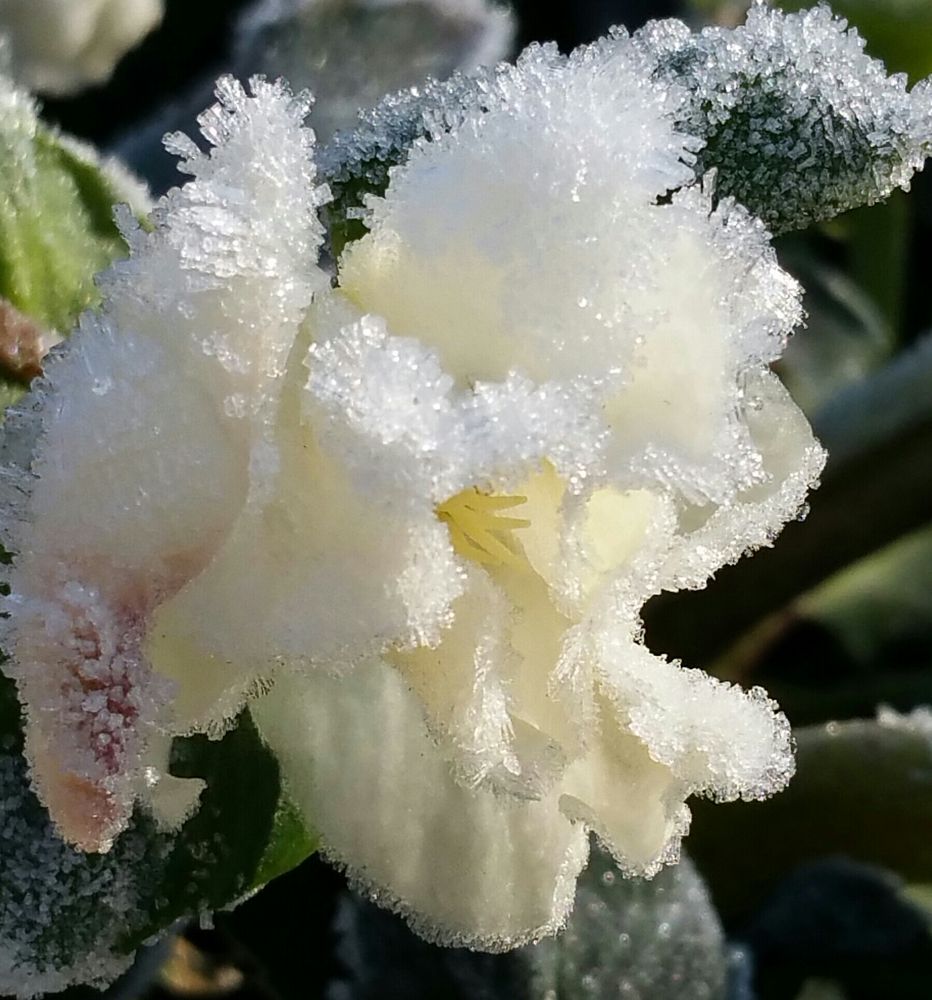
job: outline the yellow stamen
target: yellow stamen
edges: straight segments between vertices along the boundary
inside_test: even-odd
[[[518,542],[511,534],[514,530],[530,526],[530,521],[520,518],[499,516],[498,512],[527,503],[527,498],[522,496],[502,496],[485,494],[474,488],[469,488],[449,498],[436,508],[437,517],[447,524],[454,549],[459,555],[487,566],[520,565],[521,557]]]

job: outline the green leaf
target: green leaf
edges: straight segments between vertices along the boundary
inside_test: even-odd
[[[846,236],[850,271],[853,281],[876,303],[890,328],[898,334],[902,327],[909,266],[909,248],[913,222],[908,195],[898,190],[885,203],[857,209],[845,217],[840,227]]]
[[[804,861],[830,855],[842,855],[893,870],[910,882],[932,881],[932,717],[927,710],[919,710],[910,717],[884,711],[878,720],[858,720],[797,730],[797,773],[786,791],[765,802],[720,804],[693,802],[694,821],[689,840],[691,854],[710,886],[716,904],[727,918],[751,913],[784,875]]]
[[[15,90],[9,80],[0,75],[0,296],[27,316],[46,327],[68,333],[80,312],[99,301],[92,276],[127,250],[111,217],[114,203],[125,200],[104,173],[91,152],[63,138],[37,121],[35,106],[27,96]]]
[[[727,962],[721,925],[703,882],[687,857],[650,880],[623,878],[608,853],[594,847],[588,867],[579,879],[575,906],[564,932],[520,953],[531,969],[532,995],[536,1000],[582,1000],[593,997],[627,996],[663,998],[667,1000],[716,1000],[724,995]]]
[[[838,637],[853,660],[862,663],[876,662],[893,644],[918,641],[932,651],[932,523],[838,574],[799,600],[795,608],[801,616],[817,621]]]
[[[310,843],[307,832],[293,824],[275,824],[280,810],[281,790],[277,760],[261,741],[247,710],[240,718],[238,725],[219,742],[200,735],[174,742],[171,771],[177,777],[202,779],[208,784],[197,811],[170,840],[170,847],[154,896],[140,906],[145,916],[139,923],[129,925],[120,942],[128,950],[181,917],[200,912],[209,912],[228,905],[263,883],[260,873],[263,866],[276,875],[285,868],[268,863],[267,857],[276,859],[297,853]]]
[[[0,993],[21,996],[56,991],[75,984],[105,985],[121,973],[142,941],[163,931],[180,918],[229,906],[305,857],[315,845],[282,796],[277,761],[258,736],[247,712],[221,741],[197,737],[176,741],[172,771],[181,777],[201,777],[208,783],[198,810],[175,835],[157,831],[149,818],[139,814],[106,855],[83,854],[63,844],[29,786],[19,730],[19,709],[12,683],[0,676],[0,797],[5,811],[0,832]]]
[[[256,889],[296,867],[317,850],[318,842],[316,835],[308,831],[300,812],[288,796],[286,790],[282,789],[273,819],[272,829],[262,856],[250,881],[249,889]]]

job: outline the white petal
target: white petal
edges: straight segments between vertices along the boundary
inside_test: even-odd
[[[133,256],[115,265],[99,282],[105,298],[101,316],[85,318],[79,331],[47,366],[47,375],[25,404],[39,414],[43,431],[27,488],[32,495],[10,544],[17,557],[11,582],[9,666],[27,710],[29,754],[38,791],[67,840],[89,850],[106,849],[128,820],[145,776],[147,745],[168,719],[173,687],[151,671],[145,648],[153,611],[203,568],[232,526],[247,494],[253,422],[230,417],[262,414],[314,289],[325,281],[310,262],[323,234],[315,212],[325,194],[313,188],[312,133],[299,127],[307,108],[282,86],[253,81],[254,98],[228,80],[219,85],[222,103],[203,115],[204,132],[215,148],[206,155],[186,147],[185,167],[196,179],[165,197],[153,213],[154,229],[146,233],[124,220]]]
[[[688,828],[689,814],[683,803],[685,796],[683,786],[670,769],[654,760],[641,740],[622,728],[610,704],[601,702],[599,706],[599,731],[585,755],[570,765],[560,784],[560,808],[569,818],[586,823],[612,853],[620,867],[629,874],[652,875],[664,864],[677,859],[680,840]]]
[[[742,405],[742,419],[746,422],[753,445],[760,457],[761,482],[741,491],[724,504],[683,508],[680,517],[680,532],[684,542],[674,548],[660,574],[666,588],[702,587],[710,575],[723,565],[736,561],[747,552],[773,543],[785,523],[801,513],[809,490],[816,486],[827,455],[814,437],[809,423],[775,374],[764,368],[747,374]]]
[[[684,795],[703,794],[719,800],[763,799],[785,787],[794,771],[793,745],[789,722],[760,687],[745,693],[740,687],[713,678],[701,670],[687,669],[657,656],[632,640],[624,629],[609,629],[599,637],[601,689],[612,702],[620,724],[643,744],[653,760],[667,767],[682,785]]]
[[[533,803],[464,788],[451,778],[448,765],[427,736],[419,705],[394,669],[369,661],[339,680],[324,676],[282,677],[276,688],[252,708],[258,727],[279,757],[290,794],[314,829],[320,833],[326,855],[347,869],[352,880],[380,902],[403,914],[422,935],[437,942],[500,951],[559,929],[572,905],[576,878],[589,853],[585,830],[561,817],[554,796]]]
[[[383,315],[396,335],[417,337],[440,353],[445,369],[463,386],[476,381],[501,381],[514,369],[541,383],[561,375],[590,373],[602,377],[626,363],[641,325],[628,306],[629,292],[652,273],[630,251],[643,242],[642,221],[657,213],[650,207],[658,195],[690,181],[688,138],[676,134],[664,113],[674,99],[651,84],[625,44],[610,54],[594,48],[563,62],[550,51],[529,51],[514,69],[501,71],[484,98],[489,111],[468,116],[458,128],[415,145],[404,164],[394,169],[384,200],[374,201],[371,234],[349,247],[340,264],[340,284],[361,309]]]

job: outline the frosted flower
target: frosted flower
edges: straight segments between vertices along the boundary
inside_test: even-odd
[[[153,234],[128,229],[133,256],[106,276],[103,315],[88,318],[51,366],[33,407],[43,432],[21,521],[12,526],[11,669],[28,712],[28,752],[37,789],[67,839],[89,850],[105,850],[139,801],[168,826],[189,814],[197,789],[165,774],[168,736],[224,728],[248,699],[260,730],[279,756],[293,799],[350,878],[434,939],[496,950],[552,932],[564,922],[593,829],[626,873],[650,874],[676,857],[692,794],[759,799],[783,787],[793,769],[788,723],[760,689],[747,693],[651,653],[642,642],[640,607],[661,590],[701,586],[716,568],[767,542],[797,513],[824,460],[805,420],[769,369],[800,316],[798,287],[778,266],[763,226],[727,199],[716,207],[691,170],[699,143],[673,128],[682,93],[653,81],[643,51],[621,37],[568,58],[534,47],[491,84],[485,107],[417,142],[368,212],[369,234],[342,253],[335,287],[313,262],[322,239],[310,133],[297,125],[306,107],[281,86],[254,81],[252,98],[228,80],[203,121],[209,156],[180,136],[170,141],[195,179],[156,207]]]
[[[0,0],[0,35],[7,35],[11,43],[15,77],[30,88],[47,94],[66,95],[106,81],[121,58],[157,26],[163,15],[163,0]]]

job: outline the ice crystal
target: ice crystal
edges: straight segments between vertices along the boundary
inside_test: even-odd
[[[857,206],[883,200],[895,187],[905,187],[932,150],[932,87],[927,80],[907,93],[905,75],[887,76],[882,63],[865,55],[863,39],[824,5],[799,14],[785,14],[758,1],[749,10],[746,23],[734,29],[709,28],[697,34],[677,20],[652,22],[631,38],[620,28],[591,49],[637,48],[657,79],[686,98],[669,106],[678,129],[696,138],[695,176],[715,171],[716,197],[733,197],[777,232],[800,228]],[[354,219],[365,193],[384,190],[390,166],[403,161],[415,140],[457,126],[465,117],[496,105],[502,71],[487,70],[386,97],[374,110],[361,114],[359,128],[338,136],[322,159],[324,174],[333,182],[339,210]],[[557,64],[562,58],[550,50],[547,58]]]
[[[105,81],[110,77],[117,62],[158,24],[163,14],[163,0],[1,0],[0,5],[0,35],[7,34],[12,44],[12,62],[16,78],[31,89],[50,94],[66,95]]]
[[[0,739],[0,993],[26,999],[60,991],[78,982],[104,987],[131,965],[132,955],[119,948],[128,923],[139,921],[140,900],[145,898],[147,883],[156,884],[168,843],[152,837],[151,831],[135,827],[123,833],[110,855],[87,855],[63,842],[28,785],[24,760],[11,737]]]
[[[749,11],[746,24],[735,29],[709,28],[695,36],[676,23],[659,23],[644,30],[638,38],[656,56],[659,76],[686,86],[691,98],[680,124],[706,141],[698,162],[699,171],[717,169],[719,195],[731,195],[763,219],[774,232],[801,228],[813,221],[827,219],[850,208],[883,200],[897,187],[904,187],[932,150],[932,97],[926,85],[907,92],[905,74],[888,77],[882,63],[865,55],[863,39],[824,5],[796,14],[784,14],[758,1]]]

